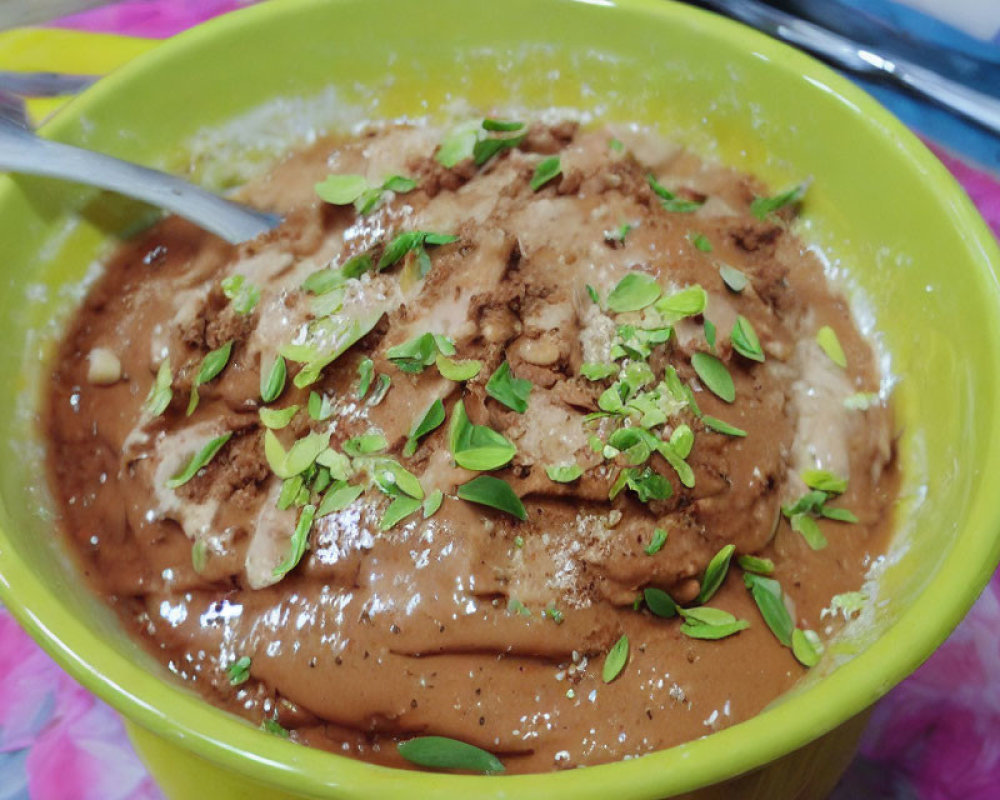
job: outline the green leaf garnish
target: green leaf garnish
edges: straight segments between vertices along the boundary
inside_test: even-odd
[[[823,326],[818,331],[816,335],[816,340],[820,347],[833,363],[842,368],[847,368],[847,360],[843,349],[835,331],[829,326]]]
[[[420,439],[440,426],[445,420],[445,410],[442,402],[440,398],[434,400],[425,412],[422,418],[416,422],[409,434],[403,450],[403,455],[408,457],[414,455]]]
[[[372,478],[376,486],[387,495],[395,497],[401,493],[418,500],[424,500],[424,493],[418,479],[414,475],[393,459],[383,457],[372,460],[370,470]]]
[[[629,641],[627,635],[622,635],[620,639],[612,646],[607,655],[602,668],[602,679],[605,684],[612,682],[621,672],[624,668],[628,659],[629,651]]]
[[[333,415],[335,408],[333,401],[326,395],[321,395],[317,392],[311,391],[309,395],[307,409],[312,420],[321,422],[327,420]]]
[[[655,303],[654,308],[666,322],[671,324],[687,317],[696,316],[703,313],[707,307],[708,297],[707,292],[698,284],[694,284],[681,290],[665,296]]]
[[[271,367],[266,376],[262,372],[261,379],[260,390],[261,398],[264,403],[270,403],[277,399],[284,389],[287,376],[287,366],[284,358],[280,354],[275,356],[275,359]]]
[[[604,240],[611,244],[615,244],[624,243],[629,232],[633,229],[633,225],[629,223],[624,223],[614,230],[604,230]],[[594,303],[598,302],[595,298]]]
[[[790,521],[792,529],[802,535],[812,550],[819,550],[825,548],[828,543],[825,537],[822,533],[814,518],[804,513],[791,515]]]
[[[728,403],[733,403],[735,399],[735,387],[731,375],[723,363],[715,356],[701,352],[697,352],[691,355],[691,363],[696,373],[706,387],[721,399]]]
[[[279,724],[276,719],[266,718],[261,722],[261,729],[280,738],[289,739],[290,735],[289,731]]]
[[[836,521],[848,523],[857,523],[859,520],[855,514],[847,509],[831,507],[824,505],[819,508],[818,512],[822,517]]]
[[[606,300],[607,308],[616,313],[623,313],[640,310],[654,303],[662,295],[662,289],[654,277],[642,272],[630,272],[612,289]]]
[[[504,772],[504,766],[496,756],[482,749],[451,738],[436,736],[422,736],[398,743],[397,750],[403,758],[419,766],[440,770],[459,770],[490,775]]]
[[[508,463],[516,453],[515,445],[499,433],[486,426],[475,425],[470,422],[466,413],[463,401],[459,400],[453,408],[449,437],[450,448],[456,463],[466,469],[481,471],[497,469]]]
[[[529,380],[516,378],[512,375],[509,363],[505,360],[496,370],[485,385],[486,393],[505,406],[519,413],[523,413],[527,410],[532,384]]]
[[[298,405],[293,405],[283,409],[274,409],[263,407],[259,408],[258,412],[262,424],[267,428],[276,430],[286,427],[291,421],[300,408]]]
[[[811,668],[818,664],[822,654],[823,648],[818,636],[814,631],[796,628],[792,633],[791,645],[794,656],[804,666]]]
[[[344,441],[342,446],[344,453],[351,457],[367,456],[373,454],[385,452],[388,447],[388,442],[383,434],[375,430],[370,430],[364,434],[350,438]]]
[[[609,149],[615,152],[620,153],[624,151],[624,144],[620,140],[616,138],[609,139],[608,145]]]
[[[435,489],[424,500],[422,509],[424,519],[428,518],[438,511],[443,501],[443,492],[439,489]]]
[[[482,121],[482,126],[483,130],[493,132],[511,132],[518,131],[525,127],[525,123],[518,121],[507,121],[491,118],[487,118]]]
[[[741,555],[738,559],[739,566],[745,571],[767,576],[772,574],[774,570],[774,563],[770,559],[762,558],[750,555]]]
[[[600,299],[596,289],[590,284],[586,284],[585,288],[591,301],[596,305],[600,305]]]
[[[691,241],[695,248],[702,252],[708,253],[713,251],[713,247],[710,241],[705,235],[698,233],[691,236]]]
[[[314,188],[316,193],[324,202],[336,205],[344,205],[351,204],[370,188],[368,181],[364,176],[348,174],[334,174],[328,176],[323,181],[316,184]]]
[[[272,471],[278,478],[289,479],[307,470],[328,447],[329,434],[311,433],[295,442],[290,449],[286,452],[272,430],[266,429],[264,437],[264,446],[265,456]]]
[[[481,475],[458,487],[458,497],[464,500],[488,506],[508,513],[523,521],[527,520],[527,512],[521,500],[507,482],[489,475]]]
[[[583,469],[576,463],[565,465],[549,465],[545,467],[546,473],[550,480],[557,483],[569,483],[575,481],[583,475]]]
[[[220,347],[211,351],[203,358],[196,376],[192,384],[190,400],[186,411],[187,417],[194,413],[199,401],[198,387],[212,380],[220,374],[229,361],[234,341],[230,340]]]
[[[472,154],[476,166],[481,166],[495,155],[504,150],[518,147],[524,140],[526,133],[524,123],[493,120],[483,120],[482,130],[515,135],[478,139],[473,146]]]
[[[284,480],[282,486],[276,505],[279,510],[285,510],[296,504],[301,493],[302,494],[305,483],[301,474],[292,478]],[[301,504],[303,506],[308,500],[308,495]]]
[[[166,483],[167,488],[175,489],[187,483],[203,468],[211,461],[232,436],[234,432],[229,432],[211,440],[198,451],[181,471],[169,479]]]
[[[241,685],[249,679],[250,675],[251,658],[247,656],[243,656],[230,664],[227,670],[227,674],[230,685],[235,686]]]
[[[517,598],[512,597],[508,599],[507,608],[508,612],[515,614],[519,616],[527,617],[531,617],[531,611]]]
[[[246,281],[245,276],[237,274],[227,277],[221,281],[221,287],[225,296],[231,301],[234,311],[240,315],[248,315],[253,311],[260,299],[260,289]]]
[[[536,192],[547,183],[562,173],[560,158],[557,156],[552,156],[543,160],[538,164],[530,181],[530,186],[532,190]]]
[[[565,616],[562,611],[553,606],[550,606],[543,611],[543,616],[546,616],[558,625],[563,623]]]
[[[748,278],[743,272],[727,264],[720,264],[719,269],[720,275],[727,288],[735,293],[740,293],[744,290],[748,283]]]
[[[343,480],[339,480],[331,485],[327,490],[316,512],[316,517],[320,518],[334,512],[346,509],[364,492],[364,487],[360,485],[349,485]]]
[[[831,600],[829,612],[825,610],[821,613],[821,617],[825,617],[829,613],[835,616],[839,611],[846,621],[856,615],[861,613],[869,599],[868,595],[859,591],[836,594]]]
[[[732,556],[735,550],[735,546],[731,544],[723,547],[711,560],[707,567],[701,582],[701,588],[696,600],[697,604],[706,604],[722,585],[728,572]]]
[[[208,555],[206,542],[203,540],[198,540],[192,545],[191,552],[191,556],[192,566],[196,573],[200,574],[204,572],[207,562]]]
[[[378,525],[383,532],[389,530],[406,517],[421,509],[421,501],[409,496],[401,495],[393,499]]]
[[[661,500],[668,499],[672,494],[672,487],[667,479],[648,466],[641,470],[637,468],[626,468],[621,471],[609,494],[609,498],[613,499],[622,489],[627,487],[635,493],[640,501],[645,503],[651,500]]]
[[[721,610],[704,606],[690,609],[685,609],[678,606],[676,611],[684,617],[684,622],[680,628],[681,633],[691,638],[707,640],[716,640],[725,638],[749,627],[748,621],[738,619],[728,612]]]
[[[707,428],[722,434],[739,437],[745,437],[747,432],[729,424],[722,420],[709,415],[702,415],[701,419]]]
[[[362,252],[355,255],[348,259],[340,268],[340,273],[344,279],[354,279],[359,278],[364,274],[371,271],[374,267],[374,263],[371,255],[366,252]]]
[[[434,156],[437,161],[449,169],[466,159],[472,157],[480,126],[480,122],[476,120],[463,123],[452,130],[446,135]]]
[[[819,469],[810,469],[802,472],[800,475],[801,480],[811,489],[828,493],[837,494],[841,494],[846,491],[848,483],[847,479],[841,478],[828,471]]]
[[[359,384],[357,394],[358,400],[363,400],[367,394],[371,385],[374,375],[374,361],[370,358],[366,357],[358,364]]]
[[[646,605],[653,614],[659,617],[668,619],[676,616],[678,612],[678,608],[675,602],[668,593],[660,589],[653,587],[646,587],[643,592],[643,597]]]
[[[699,209],[703,203],[699,202],[691,201],[680,198],[657,181],[653,175],[649,174],[646,179],[654,193],[661,198],[661,205],[668,211],[679,213],[690,213]]]
[[[153,417],[161,416],[169,406],[173,396],[172,385],[172,372],[169,358],[162,361],[158,369],[157,374],[144,403],[143,410]]]
[[[777,195],[770,197],[755,197],[750,206],[751,213],[760,220],[764,220],[771,214],[787,206],[797,203],[802,199],[810,185],[811,181],[807,180]]]
[[[730,336],[733,347],[740,354],[749,359],[759,362],[764,362],[765,357],[755,330],[750,322],[743,315],[738,315]]]
[[[597,381],[605,379],[618,373],[619,369],[617,365],[591,362],[581,364],[580,374],[587,379],[591,381]]]
[[[704,333],[706,341],[709,346],[712,355],[716,355],[716,326],[710,320],[706,318],[703,323]]]
[[[412,373],[420,373],[427,367],[434,363],[439,353],[450,356],[455,353],[454,344],[446,337],[429,333],[424,333],[402,344],[389,348],[386,352],[386,357],[403,372]]]
[[[426,246],[438,246],[458,241],[458,236],[421,231],[412,231],[397,234],[386,247],[377,264],[378,271],[382,271],[394,265],[406,256],[409,252],[414,251],[419,255]],[[421,270],[421,278],[425,275],[427,271]]]
[[[297,566],[304,554],[308,543],[308,537],[316,512],[315,505],[306,505],[302,510],[289,544],[289,551],[281,563],[275,567],[272,573],[272,577],[280,579]]]
[[[656,527],[654,530],[653,536],[650,542],[643,550],[647,555],[652,556],[659,552],[665,544],[668,538],[668,533],[665,529]]]
[[[456,360],[440,354],[435,358],[435,363],[440,374],[448,380],[459,382],[471,380],[478,375],[483,365],[482,361],[473,359],[463,360]]]
[[[781,586],[776,580],[748,572],[743,575],[745,584],[750,591],[764,620],[781,644],[787,647],[791,646],[792,632],[795,626],[790,614],[784,602]]]
[[[374,407],[379,405],[385,397],[388,392],[391,385],[391,379],[389,375],[385,374],[379,374],[377,381],[376,387],[368,401],[368,405]]]
[[[336,317],[326,317],[315,319],[308,323],[305,341],[299,344],[286,344],[279,348],[279,353],[287,359],[301,363],[302,367],[292,381],[297,388],[304,388],[318,381],[324,369],[374,328],[383,315],[379,312],[358,318],[345,315]]]

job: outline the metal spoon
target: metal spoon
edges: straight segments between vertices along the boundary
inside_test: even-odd
[[[151,204],[176,214],[234,244],[250,240],[280,224],[282,217],[230,201],[174,176],[99,153],[41,138],[18,124],[15,117],[0,113],[0,171],[39,175],[73,181],[113,191]]]

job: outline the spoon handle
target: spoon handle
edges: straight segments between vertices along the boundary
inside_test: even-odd
[[[106,189],[146,202],[174,213],[234,244],[249,240],[275,227],[282,220],[278,215],[262,212],[228,200],[179,178],[103,154],[44,139],[0,117],[0,170],[58,178]]]

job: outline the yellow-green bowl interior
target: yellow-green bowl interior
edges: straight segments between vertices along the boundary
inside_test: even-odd
[[[149,164],[187,167],[193,136],[277,97],[315,98],[327,90],[326,114],[337,106],[346,117],[446,116],[446,106],[460,99],[478,110],[561,106],[653,126],[704,155],[760,175],[777,188],[813,175],[801,232],[825,251],[889,354],[901,431],[900,448],[904,477],[896,543],[884,575],[877,625],[859,629],[841,645],[858,654],[754,719],[707,738],[629,762],[548,775],[478,778],[395,771],[351,761],[278,740],[206,704],[182,687],[123,632],[115,616],[84,588],[55,536],[34,419],[40,377],[55,332],[79,293],[76,287],[110,236],[136,226],[138,208],[94,191],[39,179],[0,180],[0,236],[3,242],[0,363],[8,387],[0,395],[0,585],[3,601],[63,667],[137,723],[206,759],[288,791],[339,797],[483,796],[652,798],[688,790],[744,772],[808,742],[864,709],[917,666],[945,638],[979,593],[1000,558],[997,503],[987,481],[1000,472],[997,369],[1000,359],[1000,256],[991,235],[953,179],[905,128],[863,93],[815,61],[744,28],[706,13],[658,0],[506,0],[500,4],[452,0],[281,0],[254,7],[186,33],[101,82],[46,125],[45,134]]]

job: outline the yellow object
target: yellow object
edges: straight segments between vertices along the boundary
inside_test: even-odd
[[[25,28],[0,32],[0,71],[39,71],[89,75],[105,75],[159,44],[159,40],[146,39],[49,28]],[[27,99],[26,106],[29,118],[35,126],[40,124],[67,102],[68,97]]]

